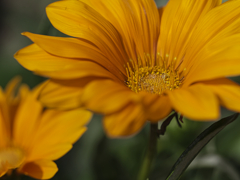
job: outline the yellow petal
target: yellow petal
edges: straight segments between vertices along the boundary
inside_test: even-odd
[[[49,18],[52,24],[59,30],[71,36],[78,37],[91,42],[98,47],[103,54],[110,60],[114,59],[114,63],[123,74],[126,74],[123,64],[128,59],[124,50],[122,46],[122,42],[121,38],[119,34],[112,24],[104,18],[96,11],[90,7],[86,4],[80,1],[59,1],[49,5],[46,10]]]
[[[182,65],[182,69],[185,68],[190,68],[194,64],[199,62],[199,58],[195,57],[202,54],[201,49],[205,48],[205,51],[211,52],[211,50],[207,50],[210,48],[210,44],[220,43],[222,39],[226,39],[231,36],[239,33],[240,29],[240,17],[239,19],[240,11],[240,1],[228,1],[224,3],[208,12],[206,15],[202,16],[197,25],[197,27],[194,31],[192,35],[191,40],[189,43],[189,48]]]
[[[15,95],[17,87],[21,81],[21,77],[19,76],[17,76],[11,80],[7,85],[5,89],[5,94],[7,99],[12,99]]]
[[[0,177],[4,175],[8,170],[17,168],[23,163],[25,156],[24,152],[21,149],[17,148],[9,148],[5,147],[7,148],[1,148],[0,151]]]
[[[28,155],[28,161],[32,161],[37,159],[41,159],[41,158],[54,160],[62,156],[71,149],[71,145],[80,138],[82,134],[87,130],[85,126],[89,121],[92,115],[90,112],[82,109],[76,109],[68,111],[52,110],[46,110],[40,120],[40,123],[36,132],[36,136],[34,140],[36,143],[31,148],[31,150]]]
[[[0,177],[1,177],[7,173],[8,169],[7,163],[2,163],[4,164],[0,165]]]
[[[118,79],[114,75],[105,69],[101,66],[93,62],[89,61],[80,61],[75,59],[65,58],[60,57],[52,55],[48,53],[35,44],[29,45],[31,46],[26,47],[19,51],[15,54],[15,58],[17,59],[20,64],[29,70],[34,71],[38,74],[54,78],[68,79],[81,77],[88,76],[100,76],[109,78]],[[119,76],[119,78],[124,78],[121,76]]]
[[[119,72],[118,68],[115,64],[108,60],[96,46],[91,43],[81,39],[73,38],[55,37],[40,35],[35,34],[27,32],[26,32],[22,34],[26,36],[27,36],[41,48],[50,54],[55,55],[60,57],[73,58],[78,58],[78,61],[83,60],[90,60],[96,62],[96,63],[101,65],[108,70],[113,73],[115,72]]]
[[[108,114],[119,110],[123,108],[124,106],[130,102],[135,102],[140,100],[138,96],[123,84],[120,84],[110,80],[96,80],[91,83],[85,88],[81,97],[81,100],[85,107],[94,111],[100,113]]]
[[[2,170],[5,169],[14,169],[19,167],[23,162],[24,158],[25,158],[24,153],[21,149],[17,148],[2,148],[4,149],[0,149],[0,171],[4,171]],[[0,173],[1,175],[1,172]]]
[[[51,146],[39,146],[36,148],[34,147],[29,154],[27,158],[27,161],[32,161],[38,159],[36,158],[40,158],[52,160],[56,160],[58,159],[68,152],[72,147],[72,145],[68,143],[64,144],[54,144]],[[50,136],[49,138],[51,138]]]
[[[38,127],[39,123],[39,118],[42,112],[42,107],[40,103],[36,100],[34,96],[29,95],[25,100],[21,102],[16,113],[14,122],[13,127],[13,141],[19,146],[24,148],[24,149],[32,145],[32,138],[34,138],[35,132]]]
[[[164,118],[171,112],[172,108],[171,102],[170,101],[168,97],[164,95],[160,96],[158,94],[154,94],[146,93],[143,92],[139,94],[142,96],[143,100],[143,105],[146,112],[147,120],[149,120],[152,122],[156,122],[163,119]]]
[[[81,78],[83,79],[63,80],[50,80],[46,81],[39,97],[39,99],[44,105],[48,107],[52,107],[56,108],[57,107],[63,109],[72,109],[80,106],[81,104],[80,98],[82,94],[83,87],[87,85],[94,78]]]
[[[6,146],[10,140],[11,133],[10,124],[9,114],[7,105],[6,100],[1,88],[0,89],[0,148],[6,147]]]
[[[37,137],[38,139],[39,144],[43,143],[47,144],[47,142],[52,142],[48,145],[51,145],[57,143],[69,143],[73,144],[76,140],[77,141],[81,134],[86,130],[85,126],[90,120],[93,114],[89,111],[85,110],[81,108],[77,108],[77,109],[67,111],[53,110],[48,110],[44,113],[39,126],[40,131],[39,132]],[[51,137],[51,139],[49,138],[47,137]]]
[[[170,0],[164,9],[162,16],[161,23],[160,35],[158,43],[158,51],[162,57],[166,59],[170,63],[175,57],[178,65],[185,55],[189,40],[191,37],[193,31],[199,20],[199,18],[203,16],[209,11],[221,3],[221,0],[202,0],[198,1],[188,0]]]
[[[104,128],[108,136],[113,137],[120,137],[132,135],[136,133],[142,129],[146,122],[146,118],[144,112],[141,105],[132,103],[130,103],[121,110],[112,114],[108,115],[105,115],[103,122]]]
[[[194,60],[195,62],[194,64],[189,71],[185,79],[183,86],[186,87],[191,84],[195,82],[200,81],[214,79],[222,77],[231,76],[235,76],[240,74],[240,60],[239,62],[240,57],[239,53],[240,47],[240,35],[233,35],[233,36],[220,40],[217,42],[208,46],[201,51],[201,55],[200,55]]]
[[[208,81],[204,81],[203,83],[207,85],[207,87],[213,91],[217,96],[219,100],[221,105],[226,108],[230,110],[240,112],[240,86],[236,83],[226,78],[219,78],[221,79],[216,79]]]
[[[41,159],[43,160],[37,160],[33,162],[29,162],[25,164],[18,170],[19,172],[32,177],[36,179],[49,179],[53,177],[58,170],[58,169],[55,163],[51,161]]]
[[[192,86],[188,88],[177,89],[172,91],[168,91],[167,93],[171,101],[172,105],[174,109],[175,110],[185,116],[193,120],[216,120],[219,116],[219,107],[218,100],[216,96],[211,90],[210,88],[201,84],[197,84]]]
[[[147,1],[143,0],[130,0],[126,1],[118,0],[111,1],[97,0],[80,0],[87,4],[97,11],[115,27],[123,38],[123,43],[126,51],[129,57],[135,61],[137,61],[138,57],[144,58],[145,54],[143,53],[147,53],[151,55],[155,54],[157,41],[159,34],[159,21],[160,21],[156,5],[154,1],[152,0]]]
[[[49,36],[34,34],[29,32],[25,32],[21,34],[29,38],[42,49],[51,54],[62,57],[71,58],[76,58],[96,60],[101,59],[106,60],[106,59],[99,50],[98,48],[91,43],[86,41],[81,40],[83,39],[60,37]]]
[[[21,65],[28,69],[32,71],[40,71],[44,69],[46,70],[44,71],[53,71],[65,69],[67,67],[71,64],[77,63],[77,61],[69,58],[62,58],[55,56],[49,54],[42,49],[36,44],[32,44],[24,48],[17,52],[14,56],[18,61]]]

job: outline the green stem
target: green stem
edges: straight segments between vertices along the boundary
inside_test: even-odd
[[[157,132],[157,124],[151,124],[150,134],[148,148],[144,159],[138,175],[138,180],[147,180],[149,173],[152,161],[156,153],[157,137],[158,139]]]

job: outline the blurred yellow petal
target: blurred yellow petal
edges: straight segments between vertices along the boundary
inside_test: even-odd
[[[17,148],[11,148],[5,147],[7,148],[0,149],[0,169],[6,169],[2,166],[7,166],[7,169],[13,169],[19,167],[23,161],[25,157],[24,153],[21,149]]]
[[[35,133],[34,133],[38,127],[39,123],[39,119],[43,108],[39,102],[33,97],[32,96],[28,96],[25,101],[21,102],[21,103],[16,113],[14,122],[13,127],[13,138],[15,143],[24,148],[28,148],[27,147],[32,145],[32,138],[33,138]]]
[[[130,102],[135,102],[140,101],[139,97],[128,89],[126,86],[120,84],[110,80],[103,80],[101,81],[95,81],[90,84],[85,88],[81,98],[82,103],[87,107],[87,108],[99,113],[106,113],[108,114],[118,110],[122,108]],[[95,93],[96,89],[98,90],[98,93]],[[104,84],[104,86],[101,85]]]
[[[240,86],[236,83],[226,78],[219,78],[221,79],[216,79],[202,82],[207,85],[207,87],[213,91],[217,96],[222,106],[225,107],[230,110],[238,112],[240,111]]]
[[[63,80],[49,80],[45,82],[42,92],[40,93],[39,100],[45,105],[49,107],[55,107],[59,106],[63,109],[70,109],[78,107],[82,104],[80,98],[82,94],[82,88],[92,80],[92,78],[82,78],[84,79],[80,79],[68,80],[69,81]]]
[[[69,111],[51,110],[46,110],[43,115],[38,128],[34,141],[39,142],[33,145],[28,157],[28,162],[34,159],[38,159],[40,157],[45,159],[49,159],[49,158],[54,160],[62,156],[71,149],[70,145],[74,143],[86,130],[85,126],[89,121],[92,115],[90,112],[82,109],[77,109]]]
[[[22,166],[20,170],[19,168],[19,172],[32,177],[36,179],[49,179],[53,177],[58,170],[58,169],[55,163],[51,161],[47,160],[35,160],[37,161],[29,162],[23,165],[23,168]]]
[[[91,118],[92,114],[91,112],[79,108],[71,111],[51,110],[44,109],[41,103],[37,99],[45,84],[39,85],[32,91],[25,85],[19,87],[19,92],[12,93],[15,91],[14,84],[15,80],[6,87],[8,87],[5,94],[0,87],[0,158],[0,176],[2,176],[8,171],[15,169],[20,172],[38,179],[49,179],[57,172],[57,165],[51,160],[55,160],[61,157],[65,154],[72,148],[72,144],[78,140],[86,130],[86,125]],[[2,113],[11,114],[11,119]],[[18,99],[16,107],[15,97]]]
[[[1,163],[0,170],[0,177],[1,177],[7,173],[8,169],[7,163],[3,163],[2,165]]]
[[[88,123],[92,115],[92,113],[86,110],[80,108],[68,111],[52,110],[48,110],[44,113],[39,126],[39,131],[36,138],[38,142],[39,143],[34,146],[40,146],[41,143],[45,144],[45,146],[60,143],[69,143],[73,144],[86,129],[84,126]],[[50,119],[54,119],[52,120],[50,122]],[[47,136],[45,135],[48,134]],[[52,137],[50,138],[47,137]]]
[[[114,137],[128,136],[138,132],[142,129],[146,122],[142,107],[133,103],[130,103],[118,112],[111,114],[105,116],[103,120],[103,121],[104,128],[109,137]]]
[[[6,103],[4,95],[2,91],[2,89],[0,89],[0,149],[6,147],[10,140],[11,131],[10,126],[9,118],[8,113],[6,107]]]
[[[9,99],[14,98],[15,92],[16,94],[17,87],[21,81],[21,77],[17,76],[15,78],[10,81],[7,85],[5,89],[6,98]]]
[[[210,88],[201,84],[197,84],[192,86],[188,88],[178,89],[168,93],[169,98],[171,101],[173,108],[182,115],[194,120],[215,120],[220,116],[219,105],[218,100],[216,96],[211,90]]]
[[[142,96],[143,100],[144,109],[146,112],[149,121],[150,120],[152,122],[158,122],[158,121],[163,119],[164,118],[168,115],[169,115],[172,110],[172,106],[170,101],[168,97],[169,96],[162,95],[164,96],[160,96],[156,94],[143,93],[141,94],[143,97]]]
[[[54,144],[51,146],[38,146],[33,148],[32,151],[32,152],[34,152],[29,155],[27,160],[29,161],[37,159],[35,158],[37,157],[41,157],[41,158],[54,160],[58,159],[68,152],[72,147],[72,145],[68,143],[64,144]]]

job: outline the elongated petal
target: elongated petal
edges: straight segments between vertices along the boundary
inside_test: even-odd
[[[115,64],[114,64],[106,58],[98,48],[93,44],[82,39],[72,38],[53,37],[49,36],[40,35],[34,34],[27,32],[26,32],[22,34],[28,37],[40,47],[49,53],[60,57],[72,58],[76,58],[80,61],[81,60],[90,60],[98,64],[99,64],[113,73],[118,71],[117,75],[121,75],[120,71],[118,69]]]
[[[17,86],[18,86],[21,80],[21,77],[19,76],[17,76],[11,80],[7,85],[5,89],[5,93],[7,101],[8,100],[13,100],[11,99],[15,97],[14,96],[16,93]]]
[[[9,136],[8,132],[9,130],[6,125],[4,121],[4,118],[2,114],[2,110],[0,110],[0,148],[2,148],[6,146],[8,142],[10,137]]]
[[[35,34],[29,32],[25,32],[21,34],[29,38],[42,49],[51,54],[62,57],[71,58],[92,59],[90,60],[101,59],[106,60],[106,59],[95,45],[89,42],[85,41],[81,39],[65,37],[58,37],[41,35]]]
[[[226,78],[219,78],[221,79],[216,79],[208,81],[202,82],[205,84],[216,94],[220,102],[220,104],[230,110],[240,112],[240,86],[236,83]]]
[[[85,88],[81,98],[83,105],[89,109],[90,109],[96,112],[101,113],[108,114],[117,111],[122,108],[130,102],[134,102],[140,101],[139,97],[133,92],[124,85],[115,82],[110,80],[98,80],[100,81],[95,81],[90,84]]]
[[[66,111],[48,110],[44,113],[36,133],[37,134],[34,140],[36,143],[32,147],[30,152],[29,152],[27,161],[33,161],[39,159],[49,159],[54,160],[62,156],[71,149],[73,143],[78,140],[81,136],[86,130],[85,126],[90,120],[92,114],[88,111],[81,109],[76,109],[74,110]]]
[[[61,109],[72,109],[80,106],[81,103],[80,98],[82,94],[83,87],[90,82],[94,78],[83,78],[83,79],[63,80],[54,80],[54,79],[46,81],[43,88],[42,92],[40,94],[39,99],[45,106],[50,107],[57,107]]]
[[[29,155],[27,160],[29,161],[36,160],[36,158],[49,159],[54,160],[58,159],[68,152],[72,147],[72,145],[68,143],[64,144],[53,144],[51,148],[51,146],[38,146],[37,148],[33,148],[32,151],[33,152]]]
[[[194,29],[199,20],[199,18],[205,15],[209,11],[221,3],[221,0],[203,0],[199,1],[185,0],[170,0],[164,9],[162,16],[161,22],[160,37],[158,43],[158,50],[163,58],[167,59],[169,64],[175,57],[178,65],[186,53],[186,48],[188,47],[188,43]]]
[[[52,71],[65,69],[67,67],[72,64],[77,63],[77,61],[69,58],[62,58],[55,56],[53,56],[48,53],[41,48],[36,44],[32,44],[24,48],[17,52],[14,56],[18,61],[21,65],[28,69],[32,71],[40,71],[44,69],[46,71]]]
[[[11,130],[9,124],[10,126],[10,123],[6,121],[10,121],[8,113],[8,110],[5,97],[3,93],[1,87],[0,89],[0,148],[2,148],[6,147],[6,146],[10,140]]]
[[[112,24],[104,18],[96,11],[86,4],[80,1],[59,1],[52,4],[47,7],[47,14],[51,22],[56,28],[65,33],[71,36],[82,38],[87,40],[91,42],[97,46],[106,57],[110,60],[114,59],[114,63],[123,74],[126,73],[124,68],[123,63],[128,59],[122,46],[122,42],[121,38],[119,34]]]
[[[58,170],[58,169],[55,163],[49,160],[37,160],[33,162],[29,162],[23,165],[18,171],[24,174],[32,177],[36,179],[49,179],[53,177]]]
[[[17,110],[14,122],[13,129],[13,139],[14,143],[20,147],[26,148],[26,149],[30,146],[32,142],[32,138],[34,138],[35,132],[38,127],[39,123],[39,118],[42,111],[42,107],[40,103],[33,96],[29,95],[19,106],[18,110]],[[31,110],[31,111],[28,110],[32,109]]]
[[[85,126],[90,120],[93,114],[89,111],[85,110],[81,108],[77,108],[77,109],[67,111],[55,110],[48,110],[44,113],[39,126],[38,139],[39,144],[44,143],[50,145],[56,144],[59,143],[68,143],[72,144],[76,141],[77,141],[80,136],[75,136],[80,133],[81,134],[86,130]],[[48,141],[48,137],[52,137]],[[43,135],[47,133],[48,131],[48,136],[47,135]],[[45,141],[49,142],[51,143],[45,143],[47,142]],[[36,146],[41,146],[37,144]]]
[[[194,120],[216,120],[219,116],[219,109],[218,100],[216,96],[211,90],[210,88],[201,84],[197,84],[187,88],[178,89],[173,91],[168,91],[168,95],[171,101],[173,108],[178,112],[182,114],[182,115]]]
[[[99,76],[117,79],[114,75],[105,69],[101,66],[93,62],[89,61],[80,61],[76,59],[64,58],[52,55],[48,53],[35,44],[33,44],[29,46],[24,48],[16,53],[15,56],[19,63],[29,70],[34,71],[38,74],[40,74],[44,76],[60,78],[61,79],[66,79],[77,78],[87,76]]]
[[[201,56],[197,57],[196,57],[199,61],[195,60],[196,62],[193,67],[192,66],[186,77],[186,82],[185,80],[184,85],[185,87],[192,83],[199,81],[214,79],[222,77],[231,76],[235,76],[240,74],[240,60],[239,62],[240,57],[239,53],[240,49],[240,35],[233,35],[233,36],[223,39],[205,48],[201,51]]]
[[[123,109],[118,112],[108,115],[105,116],[103,122],[104,128],[109,137],[115,137],[128,136],[136,133],[141,130],[144,125],[146,121],[146,116],[145,118],[144,113],[141,105],[137,105],[133,103],[131,103],[127,105]]]
[[[118,0],[111,1],[101,0],[80,0],[87,4],[97,11],[115,27],[118,31],[123,39],[123,43],[126,51],[129,57],[137,62],[138,56],[143,59],[145,55],[144,53],[148,53],[152,55],[156,53],[156,47],[157,41],[159,34],[159,27],[160,21],[156,5],[153,0],[147,1],[149,0],[130,0],[126,1]]]
[[[226,39],[231,36],[240,32],[240,1],[228,1],[215,8],[210,11],[204,16],[199,21],[196,29],[195,29],[191,38],[191,42],[189,42],[189,48],[181,68],[190,68],[194,64],[200,62],[199,58],[194,58],[197,56],[202,54],[201,49],[207,49],[211,48],[209,44],[214,44],[222,41],[222,39]]]

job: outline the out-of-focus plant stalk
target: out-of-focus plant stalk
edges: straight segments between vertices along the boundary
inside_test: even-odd
[[[156,132],[157,132],[157,128],[158,128],[157,124],[151,124],[150,132],[149,143],[144,159],[139,172],[138,175],[137,180],[147,180],[149,173],[152,161],[156,153],[156,149],[157,141],[158,136]]]

